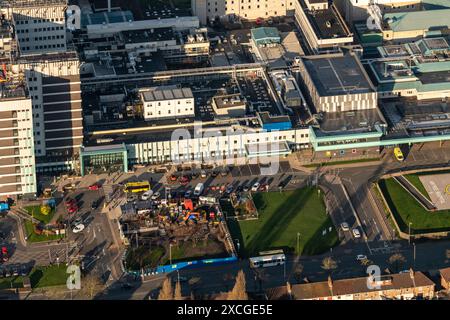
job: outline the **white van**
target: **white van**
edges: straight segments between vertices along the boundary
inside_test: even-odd
[[[194,196],[200,196],[204,189],[204,184],[202,183],[198,183],[195,188],[194,191]]]

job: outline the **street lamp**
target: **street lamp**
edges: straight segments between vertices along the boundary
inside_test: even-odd
[[[408,232],[409,236],[409,245],[411,242],[411,228],[412,222],[409,222],[409,234]]]
[[[297,251],[298,255],[300,255],[299,246],[299,239],[301,234],[299,233],[301,232],[297,232]]]
[[[172,246],[172,243],[169,243],[169,256],[170,264],[172,264],[172,254],[171,250]]]
[[[416,259],[416,246],[414,241],[413,246],[413,267],[415,271]]]

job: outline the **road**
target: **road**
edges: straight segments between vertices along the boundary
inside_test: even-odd
[[[200,178],[190,182],[188,186],[181,186],[177,183],[171,185],[172,190],[184,191],[189,188],[193,189],[198,182],[204,182],[206,186],[229,184],[238,185],[250,185],[257,181],[271,180],[271,190],[277,190],[280,182],[286,182],[286,189],[293,189],[316,182],[324,189],[329,213],[337,228],[344,221],[348,223],[350,228],[361,227],[364,236],[356,239],[348,232],[338,231],[343,244],[325,255],[314,257],[291,257],[286,266],[286,278],[283,270],[275,268],[264,269],[264,275],[260,275],[261,281],[255,278],[255,273],[249,269],[247,260],[225,266],[211,266],[200,269],[182,270],[179,275],[192,279],[196,279],[196,283],[183,283],[183,290],[188,296],[192,290],[201,295],[208,293],[225,291],[233,284],[233,276],[240,268],[245,271],[250,289],[259,290],[260,284],[264,287],[283,285],[287,280],[293,281],[293,271],[297,262],[301,263],[304,269],[303,273],[311,281],[325,280],[328,273],[320,267],[323,256],[332,255],[338,262],[338,269],[333,272],[333,278],[363,276],[365,269],[355,260],[356,254],[365,254],[383,270],[389,266],[387,260],[395,252],[401,252],[407,259],[404,268],[414,267],[413,254],[413,247],[404,241],[394,239],[392,230],[370,197],[369,192],[370,183],[385,173],[429,166],[446,166],[450,158],[450,146],[427,146],[414,146],[406,155],[406,160],[402,163],[395,161],[391,154],[391,149],[387,151],[380,164],[370,165],[343,166],[339,168],[323,167],[312,173],[303,172],[289,166],[287,161],[281,163],[279,172],[271,177],[262,175],[262,166],[252,164],[233,168],[230,174],[224,177],[220,175],[214,178],[210,176],[205,180]],[[108,274],[112,268],[112,261],[118,252],[118,248],[114,248],[111,224],[106,215],[89,209],[89,205],[92,200],[101,197],[101,192],[82,189],[76,191],[83,194],[81,200],[88,205],[79,213],[93,218],[83,233],[79,235],[70,234],[69,238],[78,243],[79,257],[85,259],[87,267]],[[450,246],[449,241],[436,241],[416,244],[416,269],[426,270],[447,266],[449,262],[445,256],[445,252]],[[110,289],[97,298],[108,299],[141,299],[155,293],[164,277],[156,276],[130,290],[121,289],[117,274]],[[147,171],[142,171],[133,178],[133,174],[126,175],[125,179],[154,180],[154,191],[161,191],[163,197],[165,180],[161,174],[154,174]],[[47,246],[43,245],[39,255],[42,256]]]

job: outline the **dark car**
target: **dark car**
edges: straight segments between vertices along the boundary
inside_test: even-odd
[[[20,275],[23,276],[27,276],[29,274],[30,268],[26,265],[22,265],[20,269]]]
[[[238,192],[242,192],[244,188],[242,185],[239,185],[236,190]]]
[[[9,268],[5,268],[4,276],[7,277],[11,277],[12,273],[10,269]]]
[[[122,283],[121,285],[121,289],[128,290],[132,289],[135,287],[129,283]]]
[[[219,174],[219,172],[217,171],[213,171],[211,174],[212,177],[217,177]]]
[[[98,200],[94,200],[91,205],[91,209],[94,210],[98,208],[99,204],[100,201]]]
[[[12,267],[12,272],[13,276],[19,276],[20,272],[19,271],[19,266],[15,265],[13,266]]]

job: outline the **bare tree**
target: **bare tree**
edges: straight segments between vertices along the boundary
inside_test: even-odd
[[[400,266],[401,266],[406,262],[406,258],[400,253],[396,253],[392,255],[391,255],[388,260],[389,264],[392,265],[395,271],[395,272],[399,272]]]
[[[168,278],[167,276],[162,285],[162,287],[160,291],[158,296],[158,300],[172,300],[173,298],[173,289],[171,283],[171,281],[169,277]]]
[[[89,274],[85,276],[82,280],[81,284],[81,288],[80,295],[83,296],[87,297],[89,299],[93,299],[95,295],[103,289],[103,284],[101,280],[97,274],[93,273],[89,273]]]
[[[182,298],[181,285],[179,281],[176,282],[176,283],[174,295],[174,300],[182,300]]]
[[[245,275],[243,271],[244,270],[240,270],[237,275],[236,278],[236,282],[232,290],[228,293],[227,300],[248,300],[248,296],[246,290],[246,284]]]
[[[338,266],[337,261],[336,261],[330,257],[325,257],[322,261],[322,263],[321,268],[328,271],[333,271],[331,270],[337,269]]]

